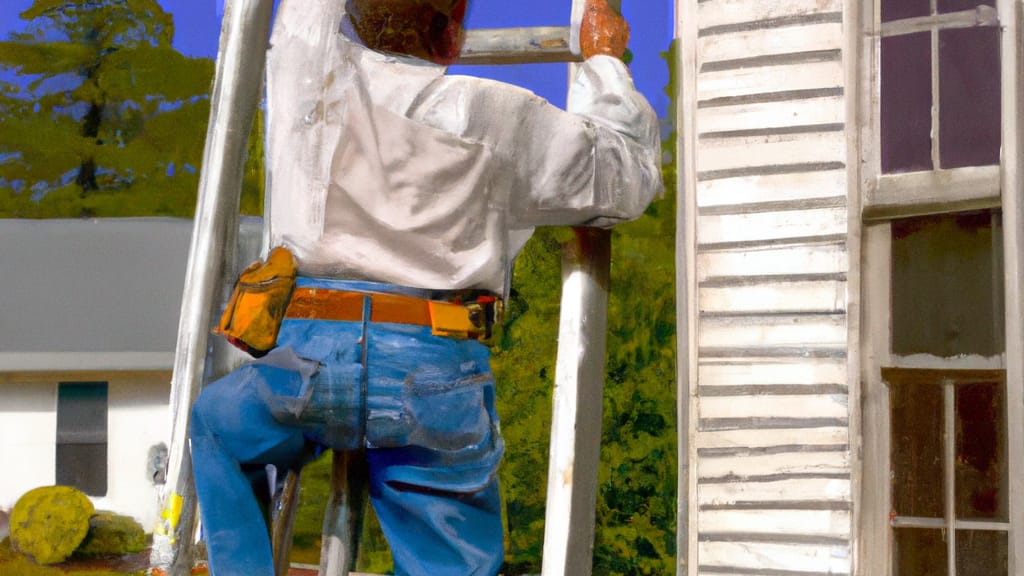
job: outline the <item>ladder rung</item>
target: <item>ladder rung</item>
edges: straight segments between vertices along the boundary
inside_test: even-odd
[[[457,63],[477,65],[541,63],[582,61],[581,57],[573,54],[570,48],[570,26],[535,27],[480,29],[468,30],[465,44]]]

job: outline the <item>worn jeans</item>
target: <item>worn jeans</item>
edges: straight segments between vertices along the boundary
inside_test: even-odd
[[[281,470],[296,465],[309,440],[337,450],[367,448],[370,498],[392,551],[397,576],[494,576],[503,561],[503,534],[496,470],[504,449],[494,408],[494,384],[489,365],[489,350],[479,342],[433,336],[429,327],[384,323],[286,319],[280,331],[278,348],[265,357],[239,368],[205,388],[193,406],[190,432],[194,473],[212,576],[273,576],[271,549],[263,516],[242,465],[273,464]],[[388,285],[300,278],[299,285],[355,290],[398,291]]]

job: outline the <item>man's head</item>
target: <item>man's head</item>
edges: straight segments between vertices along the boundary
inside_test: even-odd
[[[464,37],[463,22],[469,0],[347,0],[347,11],[354,27],[360,38],[368,47],[376,50],[410,55],[442,64],[452,64],[460,53]]]

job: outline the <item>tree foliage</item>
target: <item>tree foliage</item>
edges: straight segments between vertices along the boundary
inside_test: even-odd
[[[54,217],[156,215],[190,216],[194,210],[214,66],[211,59],[185,57],[171,46],[174,30],[172,17],[154,0],[37,0],[20,15],[26,25],[0,44],[0,148],[0,217]],[[259,178],[249,178],[246,212],[258,212]]]

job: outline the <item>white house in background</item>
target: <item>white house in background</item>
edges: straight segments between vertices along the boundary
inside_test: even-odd
[[[10,508],[22,494],[33,488],[57,483],[76,486],[90,496],[97,508],[134,516],[148,531],[155,525],[159,509],[151,462],[155,449],[168,441],[170,424],[168,407],[171,374],[192,221],[173,219],[101,219],[97,220],[0,220],[0,471],[0,508]],[[243,253],[254,255],[260,235],[259,221],[243,223]]]

